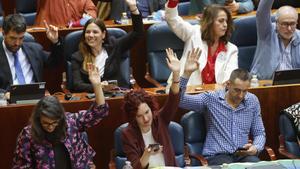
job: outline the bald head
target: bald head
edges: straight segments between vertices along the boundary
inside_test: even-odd
[[[291,6],[283,6],[279,8],[276,13],[276,20],[279,21],[282,19],[280,18],[285,18],[287,17],[292,18],[296,20],[298,20],[298,14],[296,9]]]

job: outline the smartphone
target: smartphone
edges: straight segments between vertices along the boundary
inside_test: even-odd
[[[163,90],[156,90],[155,92],[158,94],[165,94],[165,92],[166,94],[165,89],[161,89]]]
[[[150,150],[154,150],[152,151],[157,152],[159,149],[160,148],[158,143],[154,143],[156,144],[149,144],[149,146],[148,147],[152,149]]]
[[[116,80],[109,80],[107,81],[109,85],[113,85],[118,86],[118,81]]]
[[[115,25],[116,24],[120,24],[118,25],[122,24],[122,21],[120,20],[114,20]]]
[[[239,151],[246,151],[249,150],[243,147],[240,147],[236,150]]]

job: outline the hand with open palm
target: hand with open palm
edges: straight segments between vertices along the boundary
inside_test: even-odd
[[[101,84],[100,74],[98,69],[94,64],[88,63],[87,65],[89,77],[89,79],[92,85],[96,85]]]
[[[184,77],[189,78],[192,73],[196,70],[199,69],[199,64],[198,60],[200,56],[201,52],[200,48],[193,48],[192,50],[188,52],[188,55],[186,59],[184,70]]]
[[[179,73],[180,71],[180,62],[177,57],[176,53],[174,53],[172,49],[168,48],[165,50],[167,55],[166,61],[167,59],[167,64],[170,70],[174,73]]]

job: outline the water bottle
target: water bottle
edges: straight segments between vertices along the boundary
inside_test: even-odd
[[[259,86],[259,82],[257,76],[258,75],[252,75],[251,84],[250,83],[251,87],[258,87]]]
[[[138,88],[138,84],[137,86],[136,81],[133,75],[133,72],[131,67],[130,70],[130,82],[131,88],[135,89]]]
[[[129,161],[125,161],[125,165],[121,168],[124,169],[133,169],[132,165],[131,167],[131,162]]]
[[[7,104],[7,100],[5,96],[5,93],[0,93],[0,106],[6,106]]]
[[[121,23],[124,24],[129,24],[129,20],[126,12],[123,12],[121,18]]]
[[[66,72],[63,72],[62,75],[62,79],[61,88],[62,92],[67,93],[68,93],[67,90],[67,85]]]

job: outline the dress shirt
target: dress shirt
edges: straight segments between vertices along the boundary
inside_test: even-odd
[[[280,42],[280,47],[281,53],[279,63],[277,70],[286,70],[291,69],[293,68],[291,58],[291,44],[294,39],[294,37],[290,42],[287,47],[285,47],[283,41]]]
[[[277,31],[275,23],[272,23],[271,15],[270,11],[274,0],[261,0],[258,7],[256,14],[257,36],[257,45],[251,68],[251,73],[257,75],[258,79],[271,79],[273,74],[277,69],[280,62],[280,58],[282,54],[280,47],[281,40]],[[300,68],[300,30],[296,29],[293,36],[293,40],[291,42],[291,49],[290,51],[292,68]]]
[[[207,131],[206,139],[203,150],[203,155],[207,157],[213,156],[219,154],[233,154],[238,148],[243,146],[248,143],[249,135],[251,133],[253,137],[253,144],[257,149],[259,151],[263,150],[265,142],[265,131],[261,117],[259,101],[255,95],[248,92],[245,96],[244,100],[234,109],[226,102],[225,97],[226,92],[224,89],[211,92],[206,92],[194,95],[185,94],[186,87],[188,79],[181,77],[180,81],[181,95],[179,106],[182,108],[195,111],[200,111],[205,112],[205,115]]]
[[[24,75],[26,84],[32,83],[34,82],[34,78],[33,72],[31,68],[31,65],[24,52],[21,47],[17,52],[20,64],[22,69],[23,75]],[[3,40],[3,45],[7,59],[8,60],[11,73],[12,78],[13,80],[13,84],[19,84],[18,80],[16,76],[16,73],[14,63],[14,57],[12,52],[11,52],[7,49],[5,44]]]

